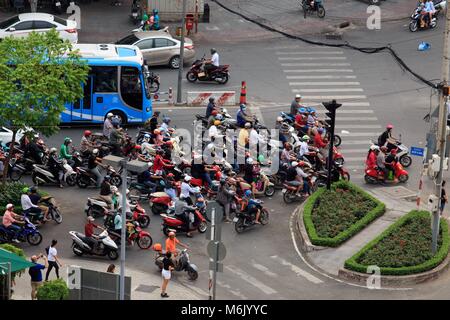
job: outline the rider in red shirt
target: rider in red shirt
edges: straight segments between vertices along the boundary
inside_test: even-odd
[[[379,150],[380,149],[376,146],[373,146],[369,152],[368,156],[366,160],[366,165],[368,169],[376,169],[377,167],[377,156],[375,150]]]
[[[322,138],[323,128],[318,128],[317,131],[318,132],[314,137],[314,146],[320,149],[323,148],[325,148],[327,145]]]

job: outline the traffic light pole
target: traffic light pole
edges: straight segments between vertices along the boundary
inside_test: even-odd
[[[335,99],[330,102],[324,102],[322,103],[328,111],[326,114],[330,119],[326,119],[325,121],[329,126],[330,137],[329,138],[329,150],[327,163],[328,167],[327,182],[327,190],[330,190],[331,186],[331,174],[334,162],[333,161],[334,134],[335,126],[336,109],[338,109],[343,104],[338,104]]]

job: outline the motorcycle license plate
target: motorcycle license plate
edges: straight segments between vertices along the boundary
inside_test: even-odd
[[[202,77],[206,75],[204,74],[206,73],[202,72],[198,74],[198,77]]]
[[[233,220],[233,222],[236,222],[234,223],[238,222],[239,218],[235,217]]]
[[[283,194],[287,192],[287,189],[283,189],[282,192]]]
[[[56,4],[54,4],[58,7],[62,5],[61,4],[60,2],[56,2]]]
[[[133,17],[137,17],[137,13],[132,13],[132,15]]]

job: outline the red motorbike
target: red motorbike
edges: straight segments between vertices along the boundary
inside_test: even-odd
[[[149,204],[154,215],[160,214],[167,211],[172,200],[171,199],[169,195],[165,192],[156,192],[150,194],[150,199]]]
[[[147,228],[149,225],[151,220],[149,215],[147,214],[146,213],[145,209],[138,203],[136,203],[131,214],[131,218],[133,221],[137,221],[142,228]]]
[[[175,216],[170,216],[166,214],[161,214],[162,220],[163,218],[162,227],[163,232],[167,237],[171,230],[176,230],[177,234],[182,233],[186,233],[192,231],[197,230],[201,233],[206,232],[207,228],[207,223],[205,218],[198,209],[192,212],[194,215],[194,221],[191,225],[192,229],[187,230],[183,227],[184,222]]]
[[[229,79],[229,65],[221,65],[214,70],[207,73],[203,68],[205,60],[205,56],[202,59],[194,61],[190,70],[187,72],[186,77],[189,82],[193,83],[197,81],[214,81],[220,84],[226,84]]]
[[[127,229],[127,243],[130,245],[137,243],[140,249],[150,249],[153,242],[152,238],[148,232],[142,230],[138,222],[134,221],[135,222],[128,222],[128,220],[126,225]],[[119,246],[121,242],[121,235],[113,230],[107,230],[112,240]]]
[[[388,176],[385,180],[384,172],[375,168],[370,168],[366,167],[364,179],[365,179],[366,183],[372,184],[379,183],[384,181],[392,183],[396,181],[404,183],[409,179],[409,175],[407,171],[403,167],[399,161],[396,161],[393,167],[394,170],[392,178]]]

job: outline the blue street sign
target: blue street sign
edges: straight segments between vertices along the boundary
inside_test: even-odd
[[[423,157],[424,155],[424,148],[415,147],[411,147],[410,152],[410,154],[414,156],[418,156]]]

